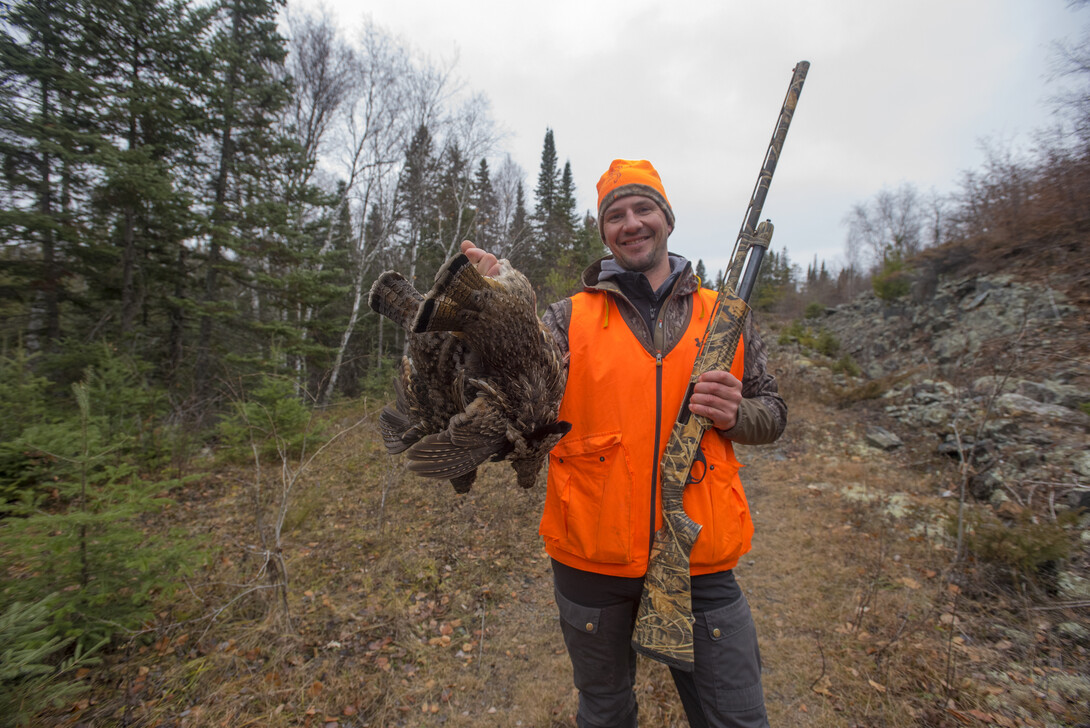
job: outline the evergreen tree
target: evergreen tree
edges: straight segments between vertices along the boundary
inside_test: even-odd
[[[751,297],[751,304],[755,309],[772,310],[791,300],[797,294],[795,266],[791,263],[786,248],[780,254],[770,248],[765,255]]]
[[[708,287],[713,283],[708,280],[705,265],[702,259],[698,259],[694,271],[695,275],[700,279],[701,283],[704,287]]]
[[[534,248],[528,273],[533,282],[542,283],[547,275],[557,281],[579,276],[577,270],[585,257],[586,250],[582,250],[591,242],[584,238],[575,240],[582,224],[576,211],[575,188],[570,162],[565,163],[563,170],[558,168],[554,136],[551,129],[547,129],[544,142],[537,186],[535,190],[536,200],[532,222],[534,234]],[[557,265],[564,269],[558,272]]]
[[[284,40],[277,30],[277,14],[284,0],[221,0],[214,5],[217,25],[208,49],[207,63],[210,67],[204,101],[213,141],[210,178],[206,196],[208,230],[195,371],[198,392],[207,393],[216,348],[232,345],[222,336],[213,336],[217,320],[238,327],[238,315],[232,316],[223,299],[221,274],[229,274],[237,280],[246,276],[245,260],[263,227],[261,201],[247,194],[259,180],[263,158],[277,145],[273,137],[275,117],[288,99],[289,83],[281,74],[279,78],[272,72],[285,58]]]
[[[531,233],[530,229],[529,214],[527,210],[523,184],[520,180],[517,185],[515,208],[508,232],[508,249],[518,249],[525,240]]]
[[[190,195],[183,180],[197,175],[196,158],[204,114],[191,99],[197,88],[200,58],[192,40],[206,31],[207,12],[190,12],[184,3],[159,0],[116,0],[92,4],[86,19],[85,57],[100,71],[97,86],[103,96],[98,109],[99,126],[107,142],[101,144],[95,160],[103,171],[94,197],[95,211],[103,243],[116,250],[117,265],[104,268],[91,259],[85,267],[90,293],[107,299],[88,308],[117,307],[116,323],[118,336],[132,335],[138,314],[143,313],[142,324],[149,324],[149,298],[153,298],[158,312],[167,312],[172,305],[160,291],[175,278],[177,251],[195,231],[193,216],[189,213]],[[143,339],[163,340],[161,330],[145,331]]]
[[[441,157],[437,182],[438,223],[437,236],[439,263],[456,252],[461,241],[470,236],[473,228],[472,198],[473,194],[473,178],[469,172],[469,163],[457,141],[450,141],[446,146]]]
[[[474,178],[471,203],[474,209],[474,239],[481,248],[489,250],[493,250],[500,244],[501,232],[497,197],[493,188],[487,160],[482,158]]]
[[[574,243],[575,255],[573,260],[576,276],[580,275],[582,270],[598,259],[607,254],[608,251],[601,238],[596,217],[588,211],[584,216],[575,233]]]
[[[570,161],[566,161],[563,169],[554,211],[552,216],[556,234],[562,243],[564,238],[571,239],[579,227],[581,221],[576,209],[576,193]]]
[[[547,128],[545,135],[537,184],[535,188],[535,199],[534,220],[538,235],[542,238],[547,237],[547,231],[552,220],[556,208],[561,179],[557,163],[557,155],[555,147],[553,131]]]
[[[52,3],[36,0],[0,4],[0,146],[5,187],[3,222],[6,238],[20,242],[18,256],[4,261],[7,274],[16,285],[5,287],[5,296],[15,296],[25,320],[26,342],[31,351],[49,347],[62,336],[61,306],[64,298],[64,281],[70,272],[70,255],[83,225],[88,182],[87,161],[97,139],[88,113],[97,106],[93,78],[87,73],[80,54],[82,31],[80,21],[88,6],[82,2]]]
[[[165,589],[196,560],[193,541],[180,534],[155,533],[146,516],[166,506],[165,492],[184,484],[180,481],[149,482],[140,474],[147,466],[136,455],[150,443],[140,441],[132,422],[143,422],[146,388],[135,371],[112,355],[106,347],[99,347],[102,370],[88,369],[84,380],[71,386],[79,408],[73,417],[30,425],[11,443],[16,450],[53,453],[38,482],[25,485],[18,502],[6,507],[12,514],[0,531],[0,548],[25,567],[25,574],[0,574],[0,591],[6,603],[34,601],[56,592],[50,632],[89,647],[120,632],[137,628],[153,615],[153,595]]]
[[[401,259],[410,280],[414,282],[419,274],[417,268],[420,258],[420,250],[430,241],[435,239],[435,223],[438,219],[436,208],[437,167],[432,150],[433,144],[431,134],[426,124],[421,124],[417,129],[408,148],[398,184],[396,209],[398,218],[403,224]]]

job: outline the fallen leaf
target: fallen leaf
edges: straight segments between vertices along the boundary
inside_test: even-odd
[[[868,679],[868,684],[881,693],[884,693],[888,690],[885,686],[871,679]]]
[[[973,721],[968,715],[953,708],[948,706],[946,711],[964,725],[971,725]]]

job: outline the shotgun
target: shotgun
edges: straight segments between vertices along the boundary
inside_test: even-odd
[[[655,534],[632,641],[637,652],[681,670],[693,671],[693,617],[691,603],[690,553],[702,527],[685,514],[682,501],[685,487],[703,477],[704,468],[698,468],[700,475],[694,479],[693,469],[703,458],[699,445],[704,433],[713,424],[705,418],[691,413],[688,403],[697,380],[703,372],[730,369],[749,309],[747,303],[773,232],[770,221],[757,223],[809,66],[807,61],[797,64],[735,245],[725,291],[720,291],[679,413],[661,463],[663,526]]]

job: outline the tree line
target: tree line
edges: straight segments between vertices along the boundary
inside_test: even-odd
[[[23,347],[40,372],[50,367],[59,380],[77,380],[102,341],[149,367],[150,380],[166,389],[179,410],[200,419],[218,410],[228,382],[256,372],[274,371],[294,377],[299,394],[317,402],[358,394],[402,345],[397,335],[364,311],[363,297],[380,270],[396,267],[426,290],[436,269],[466,237],[517,261],[546,297],[570,292],[582,265],[601,251],[593,219],[577,212],[571,164],[559,165],[552,129],[547,131],[531,210],[521,168],[500,148],[501,137],[485,97],[462,92],[452,66],[420,58],[374,23],[367,23],[348,41],[327,17],[287,12],[281,0],[126,0],[57,2],[28,0],[4,5],[0,49],[0,229],[5,239],[0,265],[0,333],[6,354]]]
[[[251,465],[259,572],[241,594],[286,593],[279,537],[291,486],[326,438],[311,406],[387,391],[404,336],[369,313],[364,298],[382,270],[398,269],[427,291],[437,269],[465,237],[518,262],[546,302],[575,290],[579,271],[602,251],[593,215],[578,213],[572,165],[560,162],[552,129],[546,129],[536,188],[528,190],[523,170],[506,154],[486,97],[464,91],[451,64],[430,62],[369,21],[348,38],[323,16],[289,11],[281,0],[17,0],[0,4],[0,499],[0,650],[6,657],[0,680],[0,716],[30,722],[36,710],[71,696],[80,681],[71,679],[113,638],[136,635],[154,619],[154,602],[201,562],[203,551],[189,533],[165,532],[154,517],[190,480],[194,454],[213,441],[218,456]]]

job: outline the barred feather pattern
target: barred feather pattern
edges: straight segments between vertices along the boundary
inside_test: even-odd
[[[424,297],[408,280],[395,271],[388,271],[380,276],[373,285],[368,298],[369,307],[409,332],[408,355],[402,359],[394,383],[395,401],[384,407],[379,417],[379,426],[386,449],[391,454],[403,453],[422,439],[445,429],[451,418],[463,411],[465,404],[464,376],[475,374],[474,357],[461,340],[447,332],[412,334],[412,326]],[[468,492],[476,478],[476,467],[460,469],[449,477],[456,491],[462,493]]]
[[[383,410],[379,424],[389,453],[406,452],[409,470],[426,477],[451,480],[458,492],[468,492],[480,464],[490,460],[509,460],[521,487],[532,488],[550,450],[571,427],[557,420],[565,382],[564,357],[552,336],[541,324],[536,313],[536,299],[530,282],[504,259],[499,276],[492,278],[482,276],[463,254],[448,260],[436,275],[434,287],[424,297],[397,272],[385,272],[373,286],[369,299],[370,307],[410,331],[409,352],[396,385],[397,401]]]

